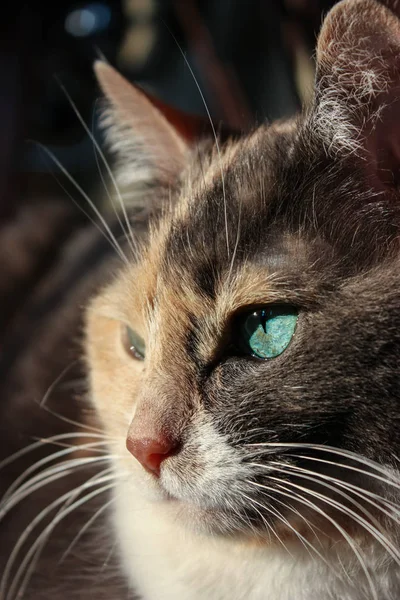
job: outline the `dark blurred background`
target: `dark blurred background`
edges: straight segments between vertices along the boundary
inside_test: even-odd
[[[98,181],[99,176],[93,145],[74,112],[60,85],[64,86],[97,139],[101,140],[96,108],[99,91],[92,72],[93,61],[102,55],[128,78],[137,82],[166,102],[195,114],[205,114],[205,107],[186,58],[203,93],[213,118],[236,128],[245,129],[255,122],[290,115],[309,99],[314,71],[313,56],[316,36],[324,13],[335,3],[330,0],[102,0],[13,2],[9,0],[0,25],[0,103],[1,124],[0,151],[0,219],[8,216],[22,197],[63,193],[51,173],[57,173],[57,168],[34,140],[42,143],[52,152],[79,184],[90,190]]]

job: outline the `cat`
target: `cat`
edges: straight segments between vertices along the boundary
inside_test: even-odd
[[[28,527],[38,510],[30,500],[1,532],[5,568],[1,588],[5,599],[24,598],[126,598],[129,593],[143,600],[394,600],[400,596],[399,426],[400,290],[399,232],[400,228],[398,119],[400,82],[400,9],[397,1],[342,0],[326,16],[318,40],[316,81],[312,105],[299,116],[237,136],[199,136],[195,120],[180,121],[175,110],[165,110],[103,62],[94,67],[108,104],[104,120],[111,149],[118,155],[114,179],[120,215],[106,232],[114,254],[103,249],[87,274],[87,252],[82,252],[79,283],[61,307],[53,310],[40,347],[49,372],[45,385],[54,390],[54,372],[64,375],[68,357],[79,355],[79,350],[64,351],[85,304],[83,351],[93,417],[71,402],[67,419],[76,426],[77,445],[54,454],[66,470],[87,464],[97,447],[100,453],[93,467],[106,460],[111,468],[77,475],[88,500],[111,488],[111,498],[88,519],[108,517],[93,534],[69,515],[82,508],[73,491],[64,492],[60,471],[48,471],[57,514],[20,562],[7,560],[16,528]],[[62,544],[68,561],[70,545],[81,549],[62,576],[28,580],[40,566],[42,544]],[[38,364],[31,359],[8,388],[7,429],[24,421],[26,406],[8,400]],[[33,468],[3,497],[0,516],[23,497],[41,479],[28,478]],[[47,391],[41,404],[53,413],[67,402],[68,389],[52,403]],[[52,528],[65,517],[73,533],[68,543]],[[86,564],[98,553],[105,568],[94,575]],[[69,441],[55,431],[48,444]],[[120,571],[125,582],[103,576]],[[8,477],[24,472],[20,465]],[[19,444],[9,435],[8,446]]]

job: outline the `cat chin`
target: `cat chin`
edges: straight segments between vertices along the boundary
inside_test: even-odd
[[[245,515],[240,515],[239,509],[235,512],[219,505],[215,502],[211,505],[192,498],[178,497],[166,489],[161,482],[145,472],[138,471],[133,473],[129,479],[123,483],[123,493],[135,499],[135,504],[151,506],[154,511],[161,509],[167,512],[173,520],[181,526],[195,533],[218,536],[241,537],[255,536],[255,529],[250,531],[250,527],[243,526],[246,521]]]
[[[171,499],[167,501],[171,512],[175,513],[175,519],[181,526],[190,531],[197,534],[234,538],[244,538],[249,536],[249,532],[246,532],[243,527],[243,521],[240,522],[236,514],[227,512],[226,510],[221,510],[201,507],[179,500]]]

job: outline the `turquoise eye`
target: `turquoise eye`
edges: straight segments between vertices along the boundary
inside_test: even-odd
[[[129,326],[123,325],[122,337],[123,344],[127,352],[137,360],[144,360],[145,356],[145,343],[142,337],[133,330]]]
[[[275,358],[281,354],[288,346],[294,334],[298,317],[298,311],[295,307],[280,305],[282,306],[271,306],[246,315],[241,321],[240,342],[242,349],[258,358],[265,359]]]

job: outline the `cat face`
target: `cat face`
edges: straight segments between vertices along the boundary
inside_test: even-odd
[[[122,152],[120,184],[132,190],[136,176],[156,214],[134,257],[90,307],[88,315],[89,358],[93,399],[106,429],[118,448],[116,466],[132,483],[133,488],[157,501],[178,506],[181,520],[191,527],[220,532],[266,537],[273,527],[292,537],[301,531],[311,536],[309,523],[322,525],[332,538],[344,529],[362,537],[370,534],[370,522],[383,522],[397,489],[394,483],[400,421],[398,367],[400,344],[398,232],[400,223],[397,183],[398,151],[394,138],[400,31],[398,18],[376,2],[343,2],[326,20],[319,39],[317,78],[314,104],[307,113],[288,123],[260,127],[249,134],[223,142],[210,138],[197,145],[106,65],[97,66],[99,78],[111,102],[111,139]]]

